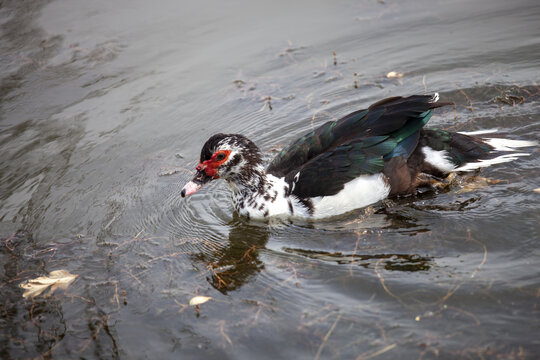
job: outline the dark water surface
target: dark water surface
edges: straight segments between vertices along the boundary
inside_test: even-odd
[[[505,137],[530,140],[540,139],[540,3],[536,1],[265,1],[56,1],[0,1],[0,354],[1,358],[268,359],[379,359],[413,358],[532,359],[540,357],[540,196],[540,156],[538,148],[529,149],[531,156],[483,170],[480,175],[490,180],[465,180],[445,190],[389,201],[330,220],[313,222],[275,220],[270,223],[247,222],[234,216],[226,183],[217,183],[185,200],[179,196],[183,184],[190,178],[204,140],[216,132],[240,132],[252,138],[263,150],[268,161],[282,145],[314,127],[385,97],[439,91],[443,101],[455,101],[456,107],[439,110],[429,125],[464,131],[497,128]],[[23,300],[21,282],[61,269],[80,275],[65,291]],[[214,298],[197,309],[186,305],[195,294]],[[400,79],[385,78],[390,70],[404,74]]]

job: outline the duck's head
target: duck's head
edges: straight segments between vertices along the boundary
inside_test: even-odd
[[[209,138],[204,145],[201,151],[200,160],[196,168],[196,174],[192,180],[185,185],[181,192],[182,197],[188,196],[198,191],[206,184],[211,181],[219,178],[223,178],[229,182],[247,182],[252,176],[254,172],[261,172],[260,168],[262,163],[260,152],[256,145],[244,136],[239,134],[216,134]]]

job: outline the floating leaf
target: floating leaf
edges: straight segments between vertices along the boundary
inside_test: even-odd
[[[23,298],[39,296],[41,294],[46,290],[50,288],[48,294],[52,294],[57,288],[66,289],[67,287],[78,275],[72,274],[65,270],[56,270],[50,272],[48,276],[44,276],[29,280],[19,285],[24,289]]]
[[[212,299],[211,297],[203,296],[196,296],[192,298],[191,297],[189,304],[191,306],[196,306],[204,303]]]
[[[388,73],[387,72],[386,77],[390,79],[393,78],[401,78],[405,75],[403,73],[399,73],[394,71],[392,71]]]
[[[533,190],[535,191],[533,192],[540,193],[540,188],[537,188]]]

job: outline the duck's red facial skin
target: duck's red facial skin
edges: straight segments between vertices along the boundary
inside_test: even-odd
[[[219,178],[217,171],[218,167],[225,162],[226,162],[231,152],[230,150],[222,150],[214,153],[210,159],[198,164],[196,168],[197,171],[202,171],[203,169],[207,176],[209,176],[215,179]]]
[[[181,196],[184,197],[188,196],[198,191],[207,183],[215,179],[220,178],[217,172],[220,165],[226,162],[231,152],[230,150],[221,150],[214,153],[210,159],[199,163],[196,168],[197,172],[195,176],[192,181],[188,182],[184,187],[181,192]]]

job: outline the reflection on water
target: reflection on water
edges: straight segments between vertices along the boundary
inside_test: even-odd
[[[229,224],[230,228],[228,242],[225,248],[220,250],[216,253],[207,254],[203,253],[196,254],[195,258],[199,261],[203,262],[211,271],[210,275],[207,279],[213,287],[224,294],[228,292],[239,288],[254,275],[264,267],[264,263],[259,259],[259,250],[265,247],[269,237],[269,229],[263,224],[250,224],[243,219],[237,217]]]
[[[385,270],[410,271],[421,271],[431,269],[429,264],[432,258],[428,257],[424,257],[414,254],[410,255],[406,254],[380,254],[370,255],[352,254],[332,253],[298,249],[289,249],[285,248],[284,251],[294,254],[305,256],[309,258],[326,261],[332,261],[342,265],[353,264],[367,268],[383,260]]]
[[[224,294],[229,291],[236,290],[249,280],[253,275],[263,269],[264,263],[259,257],[259,250],[264,249],[271,233],[271,229],[265,224],[250,223],[244,219],[236,217],[229,225],[230,229],[227,245],[216,251],[195,253],[194,258],[204,264],[209,270],[208,282],[216,289]],[[418,271],[429,270],[433,258],[411,254],[346,254],[339,252],[332,253],[307,249],[295,249],[284,247],[283,251],[291,254],[304,256],[308,258],[332,262],[343,265],[352,264],[367,268],[382,260],[385,270],[408,271]]]
[[[324,221],[278,219],[257,224],[235,216],[226,184],[218,181],[185,200],[179,196],[182,185],[192,176],[204,140],[218,132],[246,134],[261,147],[267,162],[290,140],[319,125],[388,96],[438,91],[457,106],[439,110],[429,124],[458,132],[498,128],[496,136],[530,140],[540,139],[540,88],[535,75],[540,67],[539,6],[535,1],[429,1],[247,2],[115,1],[4,1],[0,7],[0,270],[0,358],[126,358],[291,359],[497,358],[532,359],[540,354],[537,336],[539,270],[537,265],[540,167],[538,148],[516,162],[497,165],[443,189],[422,190],[418,195],[394,199]],[[23,300],[21,282],[61,269],[80,276],[64,291]],[[196,294],[213,298],[197,310],[187,304]],[[391,70],[404,76],[388,79]]]

